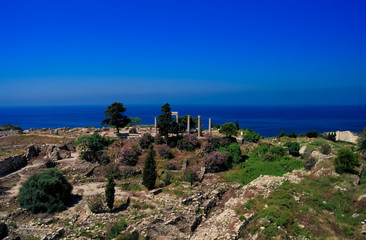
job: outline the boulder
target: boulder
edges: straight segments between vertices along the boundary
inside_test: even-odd
[[[28,160],[32,159],[33,158],[38,156],[40,152],[40,148],[38,146],[34,145],[30,145],[26,150],[26,152],[25,156],[27,159]]]

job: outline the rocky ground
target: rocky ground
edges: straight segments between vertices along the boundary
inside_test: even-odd
[[[128,224],[126,231],[138,239],[265,239],[260,233],[267,227],[264,222],[257,232],[247,231],[253,223],[269,221],[256,219],[258,213],[252,209],[243,207],[249,200],[259,198],[266,199],[285,182],[296,184],[300,184],[303,179],[310,179],[325,176],[339,176],[332,165],[335,155],[325,155],[313,149],[310,153],[319,160],[312,171],[296,170],[281,176],[261,176],[244,186],[224,179],[221,173],[212,173],[204,174],[203,178],[192,186],[188,183],[178,180],[166,186],[161,185],[153,191],[147,191],[141,184],[141,179],[136,178],[117,181],[115,206],[113,211],[106,210],[97,214],[90,211],[87,202],[87,198],[97,193],[104,193],[106,182],[103,173],[103,167],[98,164],[87,162],[79,159],[79,153],[72,143],[73,139],[78,136],[92,133],[96,129],[83,129],[73,130],[65,129],[60,131],[48,130],[30,130],[27,135],[38,136],[38,142],[27,142],[23,139],[16,140],[9,136],[0,138],[0,146],[4,149],[16,148],[24,153],[27,165],[0,178],[0,235],[7,239],[108,239],[108,226],[124,218]],[[31,175],[45,168],[44,157],[49,157],[56,161],[56,167],[62,171],[73,186],[74,204],[63,212],[52,214],[34,214],[24,209],[20,208],[17,202],[17,194],[22,183]],[[334,185],[334,191],[357,191],[358,196],[353,204],[357,205],[361,210],[353,214],[364,214],[366,207],[365,195],[359,189],[355,190],[359,180],[359,176],[353,175],[345,177],[345,184]],[[329,227],[329,239],[345,239],[363,238],[364,226],[360,223],[353,227],[354,235],[348,237]],[[201,150],[187,153],[175,150],[175,155],[182,160],[199,156]],[[136,191],[126,190],[121,186],[125,184],[134,184],[141,186]],[[310,140],[306,139],[302,144],[305,148],[303,152],[312,147]],[[305,235],[296,237],[284,234],[288,239],[308,239]],[[245,144],[240,147],[245,151],[254,147]],[[143,154],[136,168],[141,168],[141,164],[145,155]],[[306,222],[302,222],[299,226],[306,229]],[[331,211],[327,222],[332,222]],[[263,141],[276,142],[277,138]],[[106,136],[110,133],[105,130]],[[297,199],[297,194],[292,197]]]

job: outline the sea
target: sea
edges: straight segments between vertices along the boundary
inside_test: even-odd
[[[172,111],[177,111],[179,116],[188,115],[195,117],[201,116],[201,119],[204,130],[208,128],[209,117],[212,119],[212,123],[221,125],[227,122],[239,123],[240,128],[249,128],[259,133],[260,135],[268,137],[277,136],[282,130],[290,134],[293,130],[298,134],[316,130],[320,133],[324,132],[341,131],[348,130],[354,132],[360,132],[366,125],[366,106],[225,106],[203,105],[171,105]],[[102,120],[106,117],[104,113],[107,105],[98,105],[96,106],[44,106],[0,107],[0,125],[9,124],[20,126],[25,130],[32,128],[86,127],[91,126],[100,128]],[[154,118],[158,116],[161,112],[161,105],[124,105],[128,110],[123,114],[129,117],[140,117],[144,125],[154,124]]]

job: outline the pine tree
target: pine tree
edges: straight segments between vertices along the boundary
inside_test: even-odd
[[[143,185],[149,189],[147,190],[150,190],[154,189],[157,176],[156,167],[155,156],[155,152],[152,145],[150,145],[144,165],[143,172]]]
[[[126,111],[126,109],[127,108],[123,107],[123,103],[118,103],[116,102],[107,107],[107,108],[104,113],[105,113],[106,116],[109,116],[109,118],[104,119],[101,124],[102,125],[106,125],[115,126],[117,130],[118,134],[119,132],[119,128],[123,128],[124,127],[129,123],[131,122],[131,119],[121,114],[122,113]]]
[[[115,184],[114,179],[112,175],[109,175],[107,180],[107,184],[105,189],[105,193],[107,204],[107,206],[111,209],[113,209],[114,200],[115,196]]]
[[[166,143],[168,143],[168,138],[169,134],[172,130],[172,117],[170,105],[167,103],[161,107],[161,109],[162,113],[158,116],[158,121],[157,126],[159,130],[159,133],[160,135],[165,137]]]

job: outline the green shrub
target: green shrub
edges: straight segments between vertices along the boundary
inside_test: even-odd
[[[228,137],[234,135],[238,134],[237,133],[237,129],[235,125],[231,122],[227,123],[226,123],[221,126],[219,131],[222,135],[223,134]]]
[[[298,142],[287,142],[284,146],[288,147],[289,153],[294,156],[299,156],[299,154],[300,146]]]
[[[102,150],[107,146],[111,144],[114,140],[104,138],[97,133],[94,133],[90,136],[83,136],[78,138],[75,142],[76,145],[78,145],[81,152],[80,157],[84,160],[92,162],[97,162],[101,163],[102,161],[105,162],[105,156],[101,156],[101,157],[98,156],[98,152]]]
[[[232,143],[227,147],[226,148],[224,147],[217,148],[217,151],[222,153],[225,152],[229,155],[229,162],[235,165],[239,164],[242,160],[242,156],[240,147],[238,143],[237,142],[233,142],[235,143]],[[227,166],[230,167],[232,166]]]
[[[28,209],[34,213],[45,212],[55,212],[65,210],[70,202],[72,198],[72,187],[65,178],[60,171],[54,168],[50,168],[42,172],[32,175],[29,179],[25,181],[20,189],[18,197],[18,201],[21,207]]]
[[[288,135],[284,132],[286,131],[281,131],[278,136],[278,138],[280,138]]]
[[[248,130],[244,136],[244,138],[243,136],[244,141],[249,142],[254,142],[254,143],[258,142],[259,138],[260,140],[260,135],[254,131],[252,130]]]
[[[335,165],[335,169],[337,173],[355,173],[354,168],[359,165],[359,163],[358,156],[351,151],[350,149],[344,148],[342,149],[340,149],[336,158],[335,159],[334,163]]]
[[[329,155],[331,152],[331,146],[328,144],[323,144],[320,149],[320,151],[322,154]]]
[[[306,136],[310,138],[317,138],[318,137],[318,133],[315,129],[314,131],[310,131],[306,133]]]
[[[122,218],[118,221],[112,222],[108,224],[107,235],[107,239],[114,239],[123,231],[127,228],[127,223],[125,219],[123,218]]]

